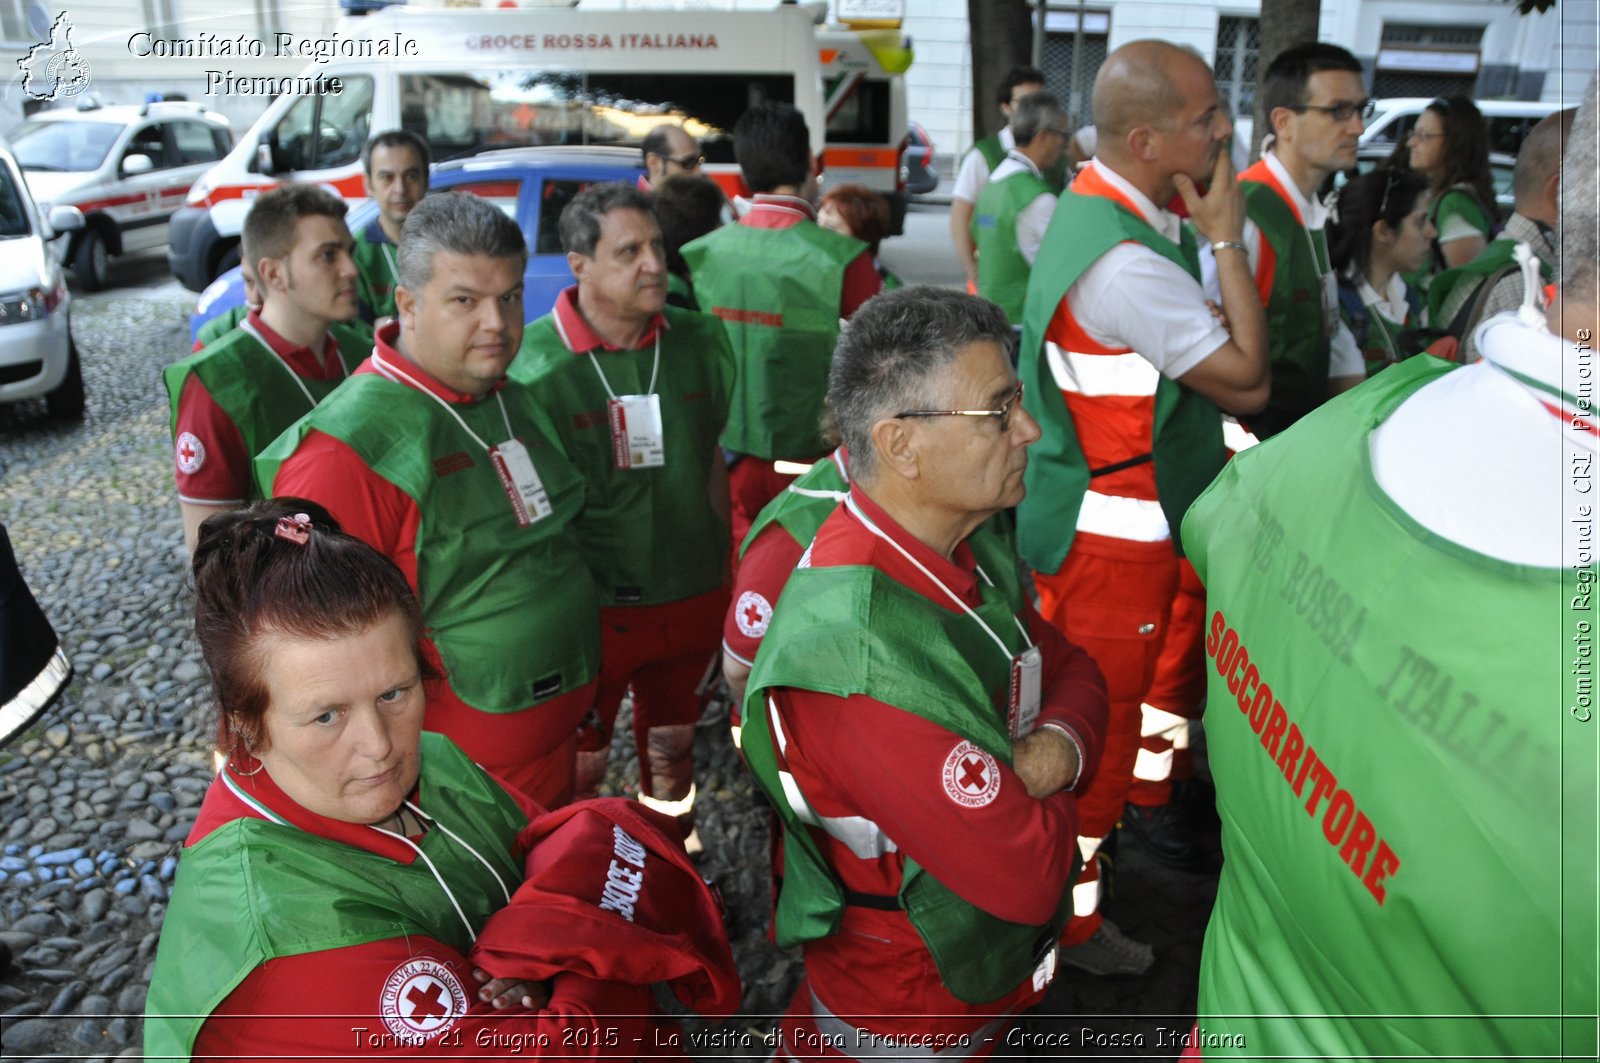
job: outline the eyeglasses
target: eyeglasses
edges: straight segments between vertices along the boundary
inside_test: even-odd
[[[947,410],[907,411],[896,414],[895,418],[910,418],[956,416],[977,417],[993,417],[998,419],[1000,432],[1009,431],[1012,411],[1023,397],[1023,384],[1019,379],[1012,394],[998,409],[978,410]]]
[[[700,169],[706,158],[700,154],[693,154],[680,157],[662,156],[667,162],[674,164],[682,169],[689,170]]]
[[[1053,133],[1069,139],[1073,136],[1074,132],[1073,130],[1056,127],[1044,127],[1043,131]]]
[[[1445,136],[1444,131],[1436,132],[1424,132],[1416,128],[1412,128],[1407,135],[1407,140],[1413,140],[1426,141]]]
[[[1304,113],[1308,111],[1316,111],[1327,114],[1334,122],[1345,122],[1359,115],[1364,124],[1372,118],[1376,109],[1376,101],[1370,98],[1358,102],[1341,102],[1331,105],[1295,104],[1286,106],[1297,113]]]

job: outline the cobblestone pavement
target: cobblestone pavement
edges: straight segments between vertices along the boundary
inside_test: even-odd
[[[191,632],[181,527],[172,493],[167,412],[159,370],[186,348],[186,320],[195,298],[172,283],[150,282],[76,299],[72,310],[89,392],[89,413],[82,425],[52,425],[39,403],[0,408],[0,516],[15,543],[25,574],[64,640],[79,674],[64,699],[0,757],[0,937],[15,957],[0,981],[0,1043],[8,1059],[138,1057],[140,1020],[161,920],[182,843],[210,777],[208,690]],[[1133,845],[1126,845],[1110,913],[1135,937],[1159,943],[1157,967],[1145,978],[1118,982],[1063,976],[1042,1010],[1062,1017],[1035,1021],[1061,1033],[1057,1057],[1078,1054],[1082,1029],[1144,1036],[1144,1047],[1086,1050],[1160,1058],[1159,1031],[1188,1030],[1193,1005],[1195,965],[1214,880],[1153,869]],[[715,1053],[765,1056],[765,1039],[799,977],[798,960],[765,939],[769,897],[766,815],[720,726],[709,726],[699,736],[702,870],[724,890],[746,995],[743,1012],[729,1027],[746,1034]],[[626,793],[637,771],[621,726],[610,789]]]

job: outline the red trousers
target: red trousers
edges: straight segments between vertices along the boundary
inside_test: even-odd
[[[548,810],[558,808],[572,800],[578,728],[594,703],[597,686],[594,682],[520,712],[492,713],[475,710],[455,698],[430,699],[424,718],[424,728],[447,735],[477,763]]]
[[[604,758],[623,695],[632,688],[634,733],[641,771],[641,794],[667,800],[684,799],[692,783],[692,749],[687,748],[669,764],[652,764],[649,737],[652,729],[687,727],[689,743],[703,705],[696,689],[720,647],[721,626],[729,601],[726,587],[689,598],[657,605],[605,607],[601,609],[602,663],[595,708],[601,726],[598,731],[586,730],[579,743],[580,754],[599,754],[599,772],[603,778]],[[580,796],[600,778],[580,780]]]
[[[1111,833],[1127,800],[1140,743],[1141,707],[1153,683],[1179,581],[1179,561],[1169,540],[1151,543],[1115,539],[1088,533],[1078,533],[1060,571],[1054,575],[1034,574],[1043,616],[1095,659],[1106,680],[1110,712],[1101,759],[1092,777],[1079,784],[1077,800],[1084,871],[1074,889],[1075,915],[1062,939],[1070,946],[1088,939],[1099,927],[1099,872],[1092,851]]]
[[[731,501],[731,543],[736,556],[738,551],[755,520],[765,505],[783,491],[798,476],[776,472],[773,461],[746,455],[729,468],[729,482]]]
[[[1144,699],[1140,746],[1129,796],[1130,803],[1155,807],[1170,802],[1173,781],[1193,777],[1193,756],[1188,744],[1190,721],[1200,719],[1206,691],[1203,644],[1205,620],[1205,590],[1188,559],[1179,559],[1179,586],[1171,606],[1166,636],[1157,662],[1156,674]]]

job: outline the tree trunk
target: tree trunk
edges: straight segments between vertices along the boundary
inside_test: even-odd
[[[1259,23],[1260,45],[1257,73],[1253,138],[1251,158],[1259,156],[1261,141],[1270,129],[1263,108],[1262,80],[1271,61],[1288,48],[1299,44],[1317,41],[1321,0],[1270,0],[1262,3]]]
[[[997,133],[1004,123],[994,95],[1000,80],[1013,65],[1030,63],[1032,51],[1032,11],[1026,0],[968,0],[970,34],[971,38],[974,140]]]

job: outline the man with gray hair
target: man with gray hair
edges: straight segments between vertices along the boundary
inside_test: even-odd
[[[1428,287],[1431,323],[1461,337],[1464,362],[1478,361],[1475,332],[1477,323],[1516,307],[1524,300],[1523,274],[1513,254],[1518,243],[1526,243],[1540,261],[1541,285],[1555,280],[1557,252],[1554,233],[1560,216],[1559,198],[1563,153],[1576,110],[1569,109],[1546,116],[1533,128],[1520,146],[1513,173],[1514,210],[1501,234],[1465,265],[1439,273]]]
[[[1056,95],[1042,90],[1022,98],[1013,109],[1010,127],[1016,144],[992,173],[976,200],[972,232],[978,256],[978,294],[1000,305],[1014,325],[1020,327],[1029,276],[1057,202],[1056,191],[1044,176],[1061,160],[1071,134],[1065,110]]]
[[[1096,765],[1106,710],[1104,684],[1090,658],[1041,620],[1030,604],[1008,536],[991,518],[1021,501],[1027,449],[1039,436],[1006,353],[1012,329],[998,307],[965,294],[916,286],[877,296],[846,326],[833,361],[827,399],[851,458],[849,495],[823,524],[786,586],[751,672],[744,712],[743,753],[784,824],[784,875],[775,918],[780,946],[804,945],[806,976],[781,1027],[781,1056],[812,1055],[819,1044],[860,1059],[896,1054],[907,1045],[982,1048],[1043,994],[1054,973],[1056,940],[1069,913],[1078,832],[1074,787]]]
[[[488,202],[466,192],[430,195],[408,215],[398,248],[397,321],[380,328],[374,352],[329,400],[290,429],[256,461],[257,478],[269,495],[307,497],[327,507],[343,527],[395,561],[418,595],[427,632],[426,651],[441,674],[428,682],[426,728],[445,733],[481,765],[547,808],[563,804],[572,793],[577,728],[592,706],[600,653],[598,606],[591,578],[570,527],[585,497],[582,476],[562,454],[548,420],[528,389],[505,378],[522,338],[525,241],[515,222]]]
[[[595,708],[598,726],[586,727],[579,740],[577,796],[594,796],[602,780],[619,703],[631,686],[642,803],[680,819],[693,849],[693,742],[701,705],[697,688],[715,652],[728,597],[729,505],[727,472],[718,441],[727,419],[734,369],[726,333],[718,318],[667,306],[667,256],[648,196],[625,183],[589,187],[565,207],[560,218],[560,234],[576,284],[559,294],[552,312],[529,325],[510,377],[528,388],[548,414],[559,444],[587,481],[586,505],[573,527],[601,594],[602,666]]]
[[[1459,368],[1425,357],[1405,360],[1305,417],[1279,440],[1238,454],[1188,513],[1183,536],[1207,590],[1208,739],[1227,854],[1200,968],[1197,1048],[1244,1048],[1258,1058],[1595,1058],[1597,765],[1592,653],[1595,576],[1595,428],[1596,94],[1591,82],[1564,161],[1561,289],[1548,314],[1538,311],[1536,278],[1521,309],[1487,320],[1476,333],[1482,362]]]

